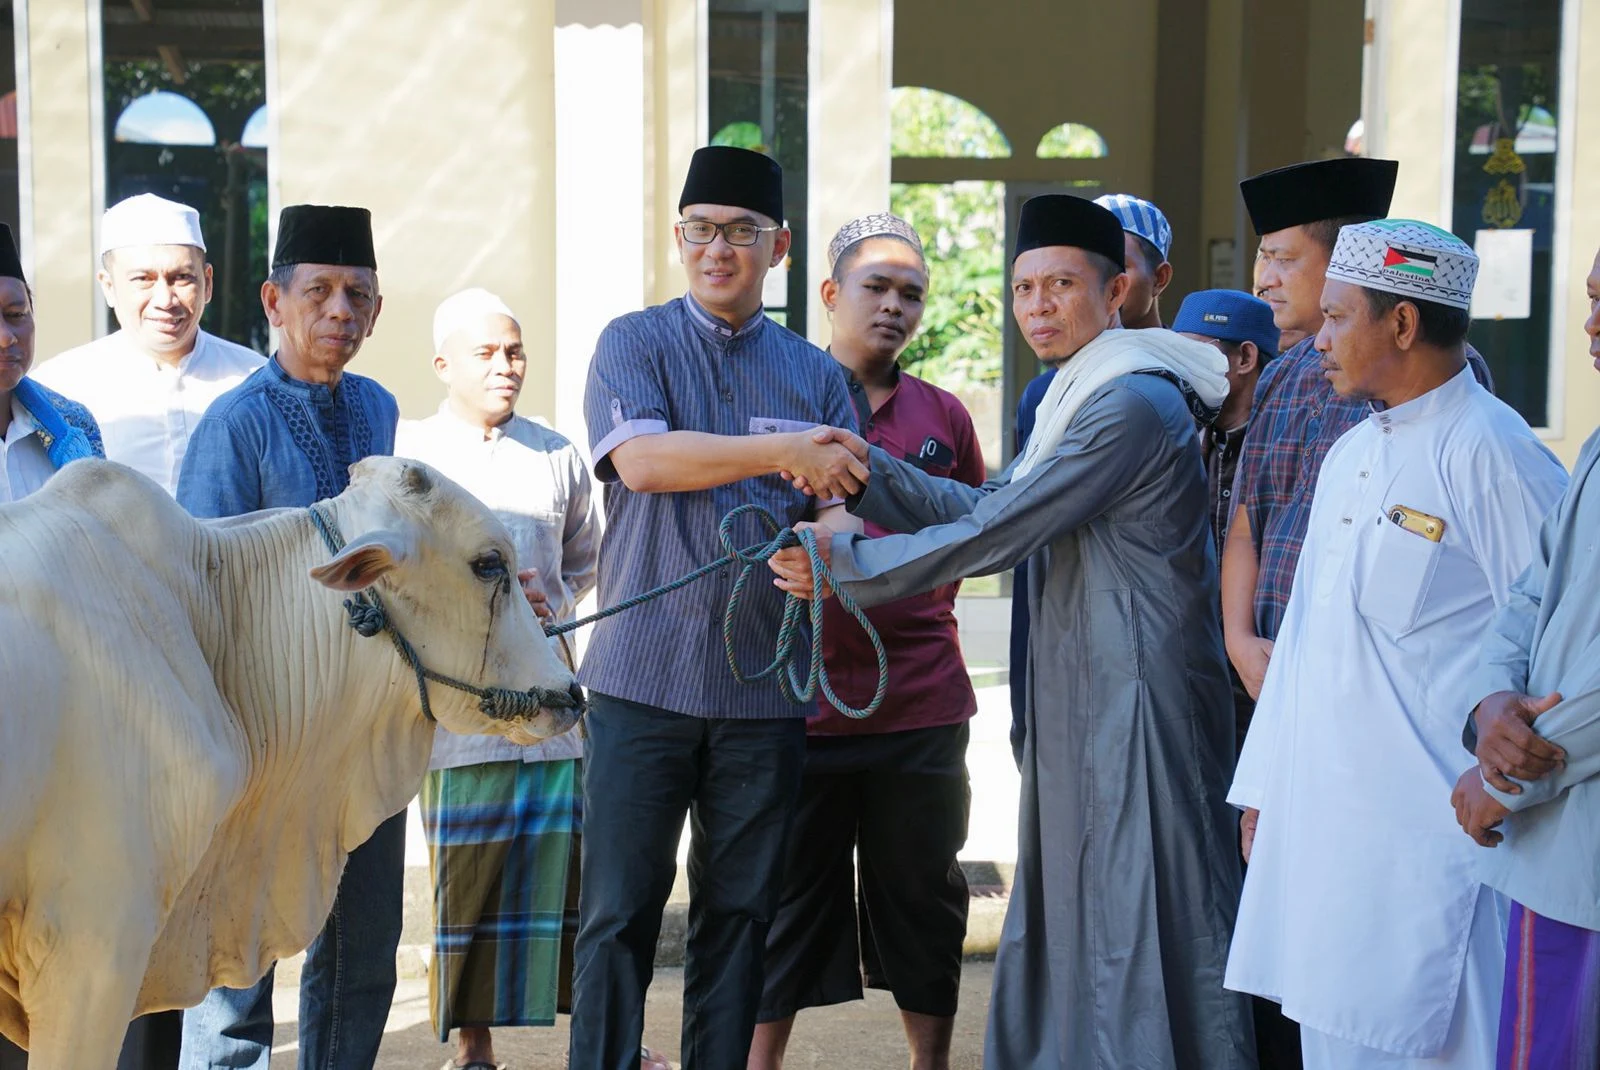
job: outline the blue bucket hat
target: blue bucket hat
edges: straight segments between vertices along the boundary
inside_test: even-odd
[[[1265,301],[1238,290],[1215,289],[1191,293],[1183,301],[1171,326],[1172,330],[1235,343],[1249,341],[1254,342],[1264,361],[1277,356],[1279,351],[1279,330],[1274,323],[1272,309]]]

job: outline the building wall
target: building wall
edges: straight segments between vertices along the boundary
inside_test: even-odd
[[[19,93],[21,216],[20,251],[34,291],[36,310],[36,356],[41,359],[91,339],[100,299],[93,279],[94,239],[90,192],[95,182],[93,145],[99,135],[91,120],[91,81],[88,20],[86,0],[32,0],[27,4],[26,49],[28,71]]]
[[[1559,121],[1564,123],[1560,148],[1565,179],[1558,177],[1555,259],[1555,339],[1550,353],[1553,367],[1549,428],[1539,429],[1553,450],[1569,465],[1600,420],[1600,378],[1595,374],[1582,325],[1589,312],[1584,283],[1600,241],[1600,154],[1600,109],[1584,107],[1584,102],[1600,100],[1600,8],[1590,0],[1568,0],[1563,65],[1573,63]],[[1372,0],[1374,23],[1373,59],[1365,77],[1373,114],[1368,121],[1369,153],[1401,161],[1392,214],[1450,225],[1445,215],[1453,175],[1449,151],[1454,133],[1454,90],[1458,67],[1458,6],[1450,3],[1415,3],[1408,0]]]
[[[409,0],[402,19],[388,0],[349,0],[331,7],[322,0],[274,0],[276,140],[270,156],[279,203],[347,203],[371,208],[385,305],[379,324],[353,369],[383,379],[410,416],[429,412],[443,393],[431,369],[433,311],[440,299],[466,286],[485,286],[497,292],[519,313],[530,352],[549,353],[555,348],[555,109],[553,0]],[[524,389],[525,407],[548,412],[556,399],[553,364],[533,364]]]

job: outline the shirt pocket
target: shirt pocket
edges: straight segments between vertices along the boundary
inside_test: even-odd
[[[1356,569],[1357,609],[1363,617],[1397,636],[1409,632],[1414,626],[1434,576],[1443,544],[1405,530],[1380,514],[1375,525],[1377,530],[1367,542],[1364,563]]]

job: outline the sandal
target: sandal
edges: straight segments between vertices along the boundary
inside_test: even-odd
[[[505,1064],[494,1064],[482,1061],[474,1061],[464,1064],[457,1064],[452,1056],[440,1070],[506,1070]]]

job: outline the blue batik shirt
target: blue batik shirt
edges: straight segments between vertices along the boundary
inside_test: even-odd
[[[399,410],[393,396],[371,379],[345,372],[335,387],[293,379],[274,358],[210,405],[191,436],[178,481],[177,501],[194,516],[205,518],[233,516],[268,508],[303,507],[341,493],[348,484],[348,467],[367,456],[392,454]]]
[[[735,331],[686,298],[620,317],[602,332],[590,369],[584,406],[596,476],[605,486],[606,530],[602,539],[598,570],[599,602],[604,607],[658,586],[723,555],[716,531],[725,513],[746,502],[763,506],[784,526],[811,517],[814,502],[775,474],[696,492],[638,493],[621,484],[610,453],[632,438],[680,430],[730,436],[794,431],[822,424],[854,429],[856,422],[845,378],[830,355],[760,313]],[[581,670],[579,681],[599,693],[699,718],[758,718],[805,717],[815,706],[787,703],[773,680],[741,685],[730,672],[724,651],[722,618],[738,569],[725,568],[687,588],[596,624]],[[742,668],[753,672],[772,660],[784,600],[764,567],[748,580],[734,646]],[[761,543],[769,534],[747,519],[736,530],[740,546]]]

